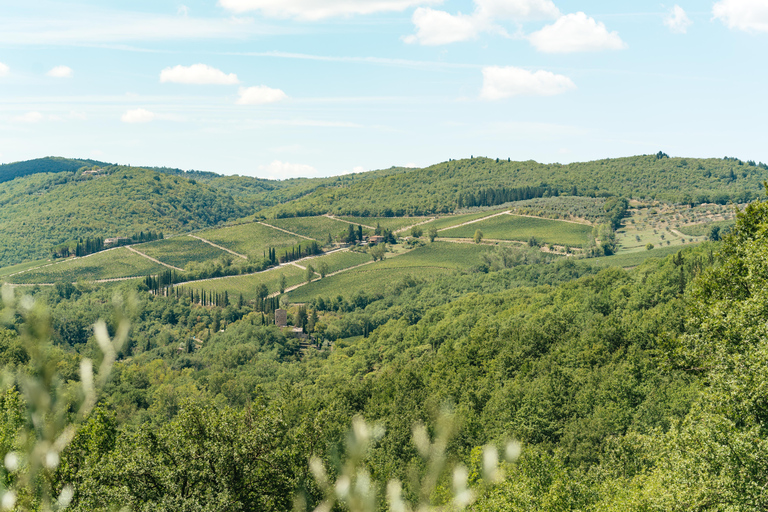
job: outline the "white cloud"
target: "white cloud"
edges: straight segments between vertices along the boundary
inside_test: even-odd
[[[413,15],[412,20],[418,32],[403,39],[407,43],[413,43],[418,42],[423,45],[440,45],[468,40],[476,38],[483,26],[483,20],[475,16],[464,15],[460,13],[456,15],[441,11],[425,8],[417,8]]]
[[[137,109],[129,110],[124,113],[121,117],[121,121],[125,123],[144,123],[149,122],[156,118],[156,114],[152,112],[142,108]]]
[[[268,173],[270,178],[277,179],[283,179],[295,177],[302,177],[314,175],[318,172],[314,167],[304,164],[295,164],[276,160],[267,165],[260,165],[259,169]]]
[[[67,66],[59,65],[61,66],[56,66],[50,70],[46,73],[48,77],[63,78],[69,78],[73,77],[74,73],[72,69]]]
[[[226,9],[239,13],[250,11],[259,11],[266,16],[280,18],[297,18],[307,20],[317,20],[331,17],[370,14],[382,12],[402,11],[414,6],[440,3],[442,0],[219,0],[219,4]]]
[[[352,170],[353,173],[360,173],[367,172],[367,170],[365,167],[361,166],[355,166]]]
[[[501,67],[496,66],[483,68],[483,85],[480,95],[481,99],[496,100],[519,95],[550,96],[563,93],[576,87],[569,77],[542,70],[534,72],[514,67]]]
[[[254,86],[239,89],[239,97],[236,103],[242,105],[258,105],[278,102],[287,98],[287,96],[282,90],[270,88],[266,86]]]
[[[25,114],[15,117],[13,120],[26,123],[36,123],[44,119],[44,115],[36,111],[32,111]]]
[[[0,76],[4,76],[8,74],[10,70],[9,66],[8,66],[0,61]]]
[[[524,20],[543,19],[553,19],[558,17],[561,13],[551,0],[475,0],[478,12],[482,15],[494,18],[511,19],[520,21]]]
[[[547,53],[567,53],[606,50],[614,50],[626,48],[626,44],[622,41],[617,32],[609,32],[604,24],[596,21],[582,12],[562,16],[552,24],[544,27],[540,30],[531,34],[528,38],[537,50]]]
[[[161,71],[160,76],[160,83],[166,83],[192,84],[205,85],[234,85],[240,83],[235,73],[227,74],[218,69],[200,63],[189,66],[178,65],[174,67],[169,67]]]
[[[714,17],[719,19],[731,29],[737,29],[750,32],[755,31],[765,32],[768,31],[768,3],[764,0],[722,0],[714,4],[712,13]]]
[[[688,27],[693,24],[683,9],[679,5],[675,5],[670,11],[668,16],[664,19],[664,23],[672,32],[676,33],[685,34]]]
[[[418,168],[417,164],[413,163],[407,163],[403,166],[406,168]]]

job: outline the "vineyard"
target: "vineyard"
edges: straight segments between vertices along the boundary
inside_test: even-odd
[[[223,256],[232,257],[229,253],[197,239],[187,236],[180,236],[172,238],[148,243],[135,246],[135,249],[145,254],[162,262],[176,267],[183,268],[190,262],[202,262],[219,258]]]
[[[87,281],[142,276],[167,270],[163,267],[122,247],[79,258],[69,259],[38,268],[7,278],[8,282],[15,283],[40,284],[46,283]]]
[[[248,256],[263,257],[268,248],[281,248],[301,243],[304,239],[261,224],[253,222],[195,233],[196,235],[237,253]]]
[[[484,238],[501,240],[524,241],[534,238],[540,242],[576,246],[580,246],[588,242],[593,228],[588,225],[545,219],[512,215],[500,215],[492,218],[463,226],[445,230],[440,232],[440,237],[472,238],[477,230],[481,230]]]

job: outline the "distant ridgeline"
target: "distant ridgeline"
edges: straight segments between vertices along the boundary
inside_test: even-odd
[[[72,256],[80,257],[95,253],[108,248],[147,242],[165,238],[162,232],[154,232],[150,231],[146,232],[141,231],[128,237],[96,238],[88,238],[75,240],[60,244],[51,248],[51,254],[53,258],[64,258]]]
[[[71,159],[56,157],[46,157],[37,159],[0,165],[0,183],[12,180],[16,178],[27,176],[40,173],[46,173],[77,172],[81,167],[105,166],[109,164],[93,160]]]
[[[708,203],[746,202],[763,195],[763,181],[768,180],[768,165],[729,157],[722,159],[698,159],[672,158],[661,152],[657,154],[568,164],[542,164],[532,161],[521,162],[484,158],[453,160],[425,168],[349,182],[328,183],[296,200],[263,210],[260,215],[276,218],[325,214],[364,216],[395,216],[449,213],[461,207],[474,206],[490,206],[516,200],[565,194],[593,197],[623,197],[695,204]]]

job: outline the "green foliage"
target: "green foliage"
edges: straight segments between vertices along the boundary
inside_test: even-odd
[[[149,231],[170,233],[202,228],[245,215],[245,210],[232,197],[203,184],[192,184],[189,180],[137,168],[110,166],[102,177],[83,180],[73,172],[62,172],[54,174],[37,174],[0,184],[0,262],[5,265],[46,256],[50,248],[66,241],[82,238],[105,238],[113,236],[124,236],[141,231]]]
[[[312,444],[306,442],[308,437],[292,432],[278,407],[269,409],[259,405],[239,410],[199,402],[184,404],[176,418],[159,428],[147,425],[129,433],[123,433],[112,446],[102,442],[96,450],[74,444],[72,457],[88,458],[76,474],[79,480],[77,499],[72,510],[101,510],[126,506],[138,510],[286,510],[290,508],[294,491],[305,479],[306,463]],[[102,456],[101,460],[93,461],[93,451]],[[294,448],[285,450],[286,444]]]
[[[485,158],[454,160],[403,173],[394,173],[345,182],[329,183],[296,200],[265,211],[264,215],[280,217],[325,214],[383,217],[448,213],[459,207],[459,197],[501,187],[537,187],[574,192],[580,196],[605,197],[649,198],[677,202],[706,203],[746,202],[758,196],[763,181],[768,178],[768,170],[758,166],[744,166],[742,161],[725,159],[701,159],[657,158],[654,154],[570,164],[540,164],[532,161],[520,162],[496,161]]]
[[[109,165],[102,162],[92,160],[68,159],[57,157],[46,157],[37,159],[0,165],[0,183],[29,175],[40,173],[61,173],[65,172],[74,173],[83,167],[102,166]]]

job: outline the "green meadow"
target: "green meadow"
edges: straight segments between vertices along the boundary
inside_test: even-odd
[[[135,249],[162,262],[176,267],[183,268],[190,262],[201,262],[216,259],[226,255],[233,256],[226,252],[202,241],[188,236],[178,236],[173,238],[146,243],[135,246]]]
[[[279,286],[282,274],[286,279],[286,286],[292,286],[305,281],[305,271],[291,264],[254,274],[226,277],[192,282],[179,286],[180,289],[204,290],[208,292],[222,293],[227,292],[231,300],[236,299],[241,293],[246,300],[251,300],[257,298],[257,289],[261,284],[265,284],[270,294],[279,292]]]
[[[362,217],[344,216],[338,218],[357,224],[366,225],[374,228],[378,225],[383,229],[388,229],[394,231],[411,226],[432,218],[433,217]]]
[[[329,233],[334,240],[347,233],[349,227],[349,223],[322,216],[316,216],[312,217],[297,217],[267,220],[265,223],[284,229],[291,232],[323,242],[327,240]],[[364,228],[363,231],[366,234],[371,234],[371,230]]]
[[[527,241],[534,236],[540,242],[564,245],[579,246],[588,242],[593,228],[589,225],[546,219],[504,214],[463,226],[441,231],[439,235],[448,238],[472,238],[478,229],[482,232],[483,238],[516,241]]]
[[[79,258],[69,259],[12,276],[6,280],[12,283],[24,283],[35,284],[63,282],[89,281],[129,277],[144,276],[164,271],[166,268],[130,251],[124,247],[120,247]]]
[[[264,255],[269,248],[280,248],[301,243],[304,239],[258,223],[254,222],[210,230],[203,231],[195,234],[198,236],[235,252],[247,256],[252,255],[258,258]]]

